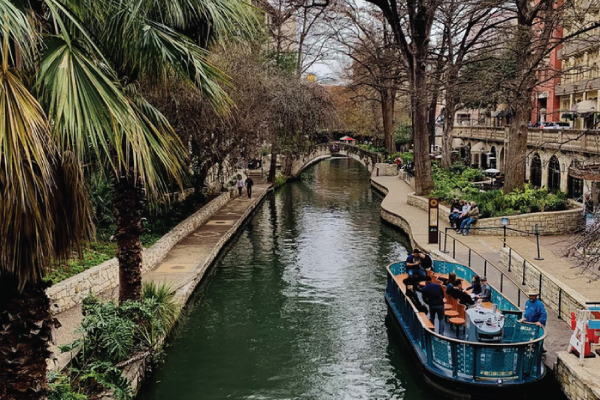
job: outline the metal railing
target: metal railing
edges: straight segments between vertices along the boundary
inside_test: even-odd
[[[518,283],[510,276],[505,273],[487,258],[471,248],[470,246],[459,240],[455,236],[450,236],[451,242],[451,249],[448,245],[448,230],[443,233],[440,231],[438,243],[439,243],[439,251],[447,254],[451,254],[453,259],[463,263],[465,265],[481,276],[486,276],[490,285],[496,288],[502,294],[513,301],[520,308],[522,303],[522,299],[528,299],[525,290],[528,287],[524,287]],[[444,240],[442,245],[442,236]]]

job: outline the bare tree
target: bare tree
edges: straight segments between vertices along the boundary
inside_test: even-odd
[[[406,78],[404,72],[403,65],[398,63],[399,52],[388,24],[382,14],[371,7],[362,7],[350,0],[345,3],[341,4],[337,10],[340,17],[336,22],[335,29],[336,33],[335,37],[341,52],[352,60],[352,64],[348,69],[349,84],[347,88],[355,93],[355,98],[362,98],[367,101],[379,103],[381,109],[385,148],[390,153],[395,152],[394,117],[394,112],[397,93],[402,87],[403,82]]]
[[[436,13],[444,0],[367,0],[371,3],[380,8],[390,25],[401,54],[398,61],[405,65],[410,83],[413,127],[413,138],[415,158],[415,190],[418,195],[428,194],[433,188],[433,180],[429,156],[430,148],[430,140],[427,121],[428,115],[428,61],[430,50],[430,36]]]

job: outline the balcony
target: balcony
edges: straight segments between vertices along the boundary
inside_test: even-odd
[[[561,48],[557,51],[557,55],[559,59],[564,60],[568,58],[573,55],[577,54],[597,44],[600,37],[600,32],[596,31],[591,31],[574,38],[563,44]],[[569,33],[565,32],[565,36]],[[579,29],[577,26],[575,29]]]
[[[600,89],[600,78],[592,78],[588,79],[584,79],[577,82],[558,85],[555,88],[555,96],[562,96],[569,95],[575,93],[579,93],[592,90],[596,90]]]

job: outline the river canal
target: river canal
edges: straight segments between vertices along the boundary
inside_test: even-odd
[[[187,317],[166,353],[165,361],[149,379],[137,399],[146,400],[251,399],[386,399],[425,400],[440,398],[420,378],[394,327],[385,323],[387,311],[384,296],[386,281],[385,265],[406,257],[407,239],[399,232],[383,224],[379,216],[381,198],[370,189],[369,174],[358,162],[345,158],[324,161],[304,172],[301,180],[288,184],[274,194],[269,195],[234,240],[195,294]]]

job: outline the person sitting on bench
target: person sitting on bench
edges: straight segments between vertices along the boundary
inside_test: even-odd
[[[406,262],[406,267],[409,278],[411,284],[416,284],[421,281],[425,280],[427,275],[425,271],[425,267],[422,262],[421,253],[420,249],[414,249],[412,253],[407,257]]]
[[[458,278],[455,282],[453,288],[447,289],[447,293],[454,298],[458,300],[461,304],[466,305],[473,305],[474,301],[468,293],[463,290],[462,285],[462,280]]]

